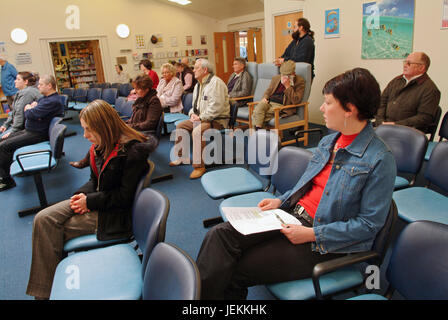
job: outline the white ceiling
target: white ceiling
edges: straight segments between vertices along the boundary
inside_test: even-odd
[[[189,0],[193,3],[186,5],[181,5],[165,0],[155,0],[170,5],[171,5],[219,20],[251,14],[264,11],[264,0]]]

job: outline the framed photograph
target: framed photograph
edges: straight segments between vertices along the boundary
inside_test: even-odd
[[[413,50],[413,41],[415,2],[414,0],[396,0],[394,1],[380,1],[365,3],[363,5],[362,45],[362,59],[405,59]]]
[[[201,45],[207,45],[207,36],[205,35],[201,35],[200,37]]]
[[[171,47],[176,47],[178,46],[178,42],[177,37],[171,37],[170,40]]]
[[[325,35],[324,33],[325,38],[339,38],[340,36],[340,9],[331,9],[325,11]]]
[[[186,36],[186,45],[188,46],[192,46],[192,40],[193,42],[192,37],[193,36]]]
[[[142,34],[137,34],[139,35],[135,35],[136,47],[136,49],[146,49],[146,45],[145,36]]]

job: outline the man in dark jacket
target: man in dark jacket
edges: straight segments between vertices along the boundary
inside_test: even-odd
[[[383,91],[381,99],[381,104],[376,116],[375,125],[386,124],[394,124],[403,125],[415,128],[427,133],[429,125],[434,121],[434,117],[440,100],[440,92],[437,87],[427,74],[430,63],[429,57],[424,52],[413,52],[403,62],[403,74],[393,79]]]
[[[40,78],[38,87],[40,92],[44,96],[37,101],[24,107],[25,115],[25,129],[11,134],[8,139],[0,142],[0,192],[12,188],[16,186],[15,182],[10,175],[10,167],[13,161],[13,154],[18,148],[48,140],[48,131],[50,123],[53,117],[58,116],[63,116],[64,108],[60,97],[56,91],[56,81],[54,77],[50,75],[46,75]]]

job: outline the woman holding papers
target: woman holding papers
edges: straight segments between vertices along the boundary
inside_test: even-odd
[[[396,173],[396,164],[391,151],[376,135],[370,122],[376,113],[380,102],[380,86],[368,70],[357,68],[346,72],[328,81],[323,89],[324,102],[320,108],[328,128],[339,132],[323,137],[314,153],[306,171],[294,187],[278,198],[262,200],[258,205],[263,211],[280,208],[298,218],[302,225],[282,225],[284,229],[246,235],[239,233],[228,222],[218,225],[207,233],[197,259],[202,281],[202,299],[245,299],[249,286],[295,280],[310,277],[315,264],[349,253],[370,250],[377,233],[384,225],[390,206]]]

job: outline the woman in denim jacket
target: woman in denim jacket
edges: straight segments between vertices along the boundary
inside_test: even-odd
[[[338,132],[324,137],[319,144],[305,172],[294,187],[278,198],[262,200],[258,205],[262,210],[281,208],[296,216],[303,225],[283,225],[283,229],[243,236],[228,223],[223,223],[215,227],[207,233],[197,259],[202,281],[202,299],[245,299],[249,286],[295,280],[310,277],[315,264],[349,253],[370,250],[376,235],[384,224],[390,207],[396,172],[395,160],[390,150],[376,135],[369,120],[374,117],[380,102],[380,89],[378,83],[367,69],[355,68],[328,81],[323,90],[325,100],[321,107],[327,127]]]

